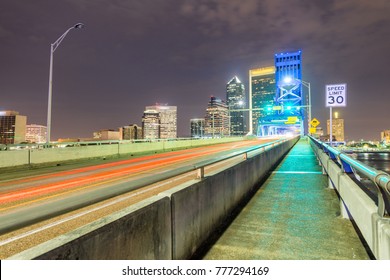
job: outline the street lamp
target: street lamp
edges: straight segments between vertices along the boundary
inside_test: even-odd
[[[301,84],[308,88],[308,107],[309,105],[308,110],[308,131],[309,129],[308,133],[310,133],[310,123],[312,118],[311,113],[311,86],[309,82],[307,82],[300,80]]]
[[[80,29],[84,27],[84,23],[78,23],[66,30],[64,34],[59,37],[55,42],[51,44],[50,59],[49,81],[48,96],[48,101],[47,122],[47,144],[49,144],[51,139],[50,140],[51,128],[51,117],[52,97],[52,86],[53,66],[53,55],[55,51],[71,29]]]

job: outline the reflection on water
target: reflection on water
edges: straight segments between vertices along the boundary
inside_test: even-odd
[[[375,153],[371,152],[366,152],[362,153],[355,153],[354,158],[378,170],[381,170],[387,173],[390,173],[390,153],[386,152],[379,152]]]

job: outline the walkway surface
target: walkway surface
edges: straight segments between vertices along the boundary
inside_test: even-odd
[[[294,147],[229,226],[205,255],[202,259],[213,259],[220,260],[227,259],[248,260],[252,259],[303,260],[370,259],[350,220],[341,218],[338,197],[334,190],[327,188],[327,177],[321,173],[321,169],[311,148],[306,139],[301,139]]]

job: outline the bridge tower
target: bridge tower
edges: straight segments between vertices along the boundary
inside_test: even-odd
[[[275,54],[275,63],[276,71],[275,75],[276,89],[275,100],[278,105],[284,107],[284,109],[289,106],[291,112],[300,111],[300,106],[302,106],[302,86],[301,82],[302,74],[301,60],[302,56],[302,52],[300,50],[295,52]],[[299,112],[295,112],[296,115]]]
[[[302,53],[300,50],[295,52],[283,53],[275,54],[275,87],[273,105],[269,104],[265,110],[271,114],[266,115],[259,119],[257,131],[259,136],[262,136],[278,134],[304,134],[304,116],[302,107],[303,103],[302,92],[302,69],[301,65]]]

